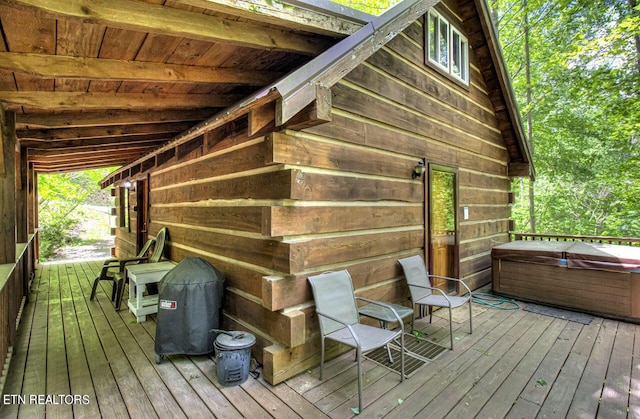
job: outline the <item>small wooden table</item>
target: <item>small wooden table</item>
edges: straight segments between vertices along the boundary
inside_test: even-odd
[[[129,309],[136,317],[137,322],[146,321],[146,315],[149,314],[157,313],[158,295],[142,296],[146,288],[146,284],[159,282],[168,272],[177,265],[172,261],[164,261],[155,263],[144,263],[125,267],[129,280],[129,298],[127,302]]]

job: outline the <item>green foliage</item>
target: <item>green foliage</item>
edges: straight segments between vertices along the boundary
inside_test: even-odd
[[[401,0],[332,0],[333,2],[347,6],[364,12],[373,15],[378,15],[400,1]]]
[[[82,214],[78,209],[81,204],[102,205],[107,205],[109,201],[108,192],[100,189],[98,182],[113,169],[103,169],[62,174],[38,175],[40,257],[45,260],[51,257],[59,249],[64,246],[78,243],[79,230],[82,219]]]
[[[595,0],[588,2],[557,0],[550,2],[538,0],[496,0],[491,2],[508,66],[524,120],[529,111],[532,117],[534,159],[537,175],[535,186],[535,214],[538,233],[560,234],[628,236],[640,237],[640,202],[637,198],[640,191],[640,99],[640,53],[638,49],[640,32],[640,9],[631,7],[634,1]],[[527,182],[515,181],[514,191],[518,199],[513,211],[517,231],[527,232],[529,222]],[[527,105],[526,94],[524,30],[526,25],[525,14],[528,19],[531,69],[531,102]]]

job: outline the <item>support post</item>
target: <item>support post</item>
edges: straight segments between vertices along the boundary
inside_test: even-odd
[[[0,157],[0,264],[15,263],[16,253],[16,184],[15,148],[16,144],[15,127],[15,113],[10,111],[6,111],[0,107],[0,116],[1,146],[2,154]]]
[[[28,169],[27,160],[27,149],[21,147],[19,150],[19,166],[17,169],[17,174],[16,209],[16,241],[19,243],[27,243],[28,239],[28,216],[27,193],[27,173]]]

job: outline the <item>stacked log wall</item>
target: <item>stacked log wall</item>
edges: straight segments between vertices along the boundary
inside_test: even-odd
[[[248,137],[246,124],[239,124],[232,131],[207,133],[189,152],[189,157],[150,174],[150,235],[165,226],[169,228],[168,257],[177,262],[188,256],[204,257],[225,274],[227,281],[223,328],[248,330],[258,337],[253,353],[264,366],[265,378],[274,384],[319,363],[318,326],[306,277],[329,270],[346,269],[352,274],[357,294],[386,301],[407,303],[408,293],[396,259],[425,251],[425,187],[423,178],[412,180],[411,173],[419,159],[458,168],[460,229],[460,275],[476,288],[490,281],[490,248],[508,240],[508,157],[492,107],[477,67],[472,65],[470,87],[460,86],[424,64],[422,23],[418,21],[332,88],[332,122],[299,131],[285,130],[254,139]],[[462,220],[462,207],[469,207],[469,219]]]

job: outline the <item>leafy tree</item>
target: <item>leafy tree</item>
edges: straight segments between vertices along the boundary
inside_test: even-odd
[[[378,15],[400,1],[401,0],[332,0],[333,2],[341,4],[364,12],[373,15]]]
[[[595,0],[588,2],[561,0],[546,2],[538,0],[494,0],[492,4],[506,60],[523,114],[531,113],[534,144],[534,162],[537,170],[535,212],[538,229],[541,233],[628,236],[640,236],[640,203],[637,198],[640,186],[640,151],[638,146],[640,129],[640,26],[639,9],[634,1]],[[513,186],[520,198],[513,212],[518,230],[525,231],[529,223],[526,203],[527,185],[522,180]],[[529,19],[531,73],[528,83],[523,71],[525,67],[524,27],[525,17]],[[530,101],[525,98],[530,88]]]
[[[79,229],[82,219],[82,213],[78,210],[82,204],[107,205],[109,201],[108,192],[100,189],[98,182],[113,169],[103,169],[59,174],[42,174],[38,176],[40,257],[46,259],[54,255],[57,250],[64,246],[78,243]]]

